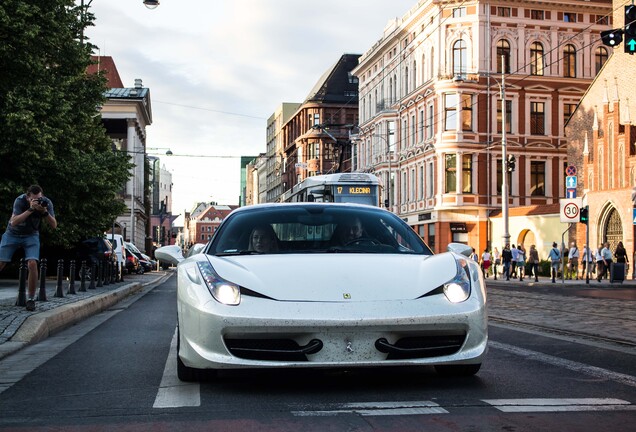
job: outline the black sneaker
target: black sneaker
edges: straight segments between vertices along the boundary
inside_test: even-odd
[[[35,309],[35,299],[33,298],[29,298],[26,303],[26,310],[29,311],[34,311]]]

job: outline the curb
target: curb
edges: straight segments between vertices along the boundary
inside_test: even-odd
[[[28,317],[10,340],[0,345],[0,360],[13,353],[27,346],[41,341],[89,317],[97,314],[109,308],[127,297],[136,293],[146,286],[161,284],[173,274],[169,273],[154,280],[143,284],[139,282],[130,283],[114,290],[96,295],[84,300],[64,305],[57,308]]]

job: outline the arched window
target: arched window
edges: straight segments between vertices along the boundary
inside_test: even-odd
[[[414,91],[417,87],[417,68],[416,61],[413,61],[412,70],[412,88]]]
[[[404,96],[408,94],[409,92],[409,70],[408,65],[405,69],[404,78]]]
[[[510,73],[510,45],[508,41],[504,39],[498,40],[496,51],[496,69],[498,73]],[[504,69],[502,72],[502,56],[504,60]]]
[[[602,47],[598,47],[595,51],[595,66],[596,74],[598,74],[605,63],[608,59],[608,52],[606,48],[601,46]]]
[[[542,44],[538,42],[532,42],[530,49],[530,71],[531,75],[535,75],[540,76],[544,75],[544,52]]]
[[[389,90],[388,99],[390,104],[394,103],[393,102],[393,97],[392,99],[393,91],[393,82],[392,78],[389,78]]]
[[[434,78],[435,74],[434,48],[431,48],[430,61],[430,71],[429,78]]]
[[[613,123],[609,123],[608,125],[607,144],[608,142],[607,151],[607,168],[608,168],[607,172],[610,173],[608,184],[608,188],[614,188],[614,173],[615,173],[614,168],[614,155],[615,151],[614,146],[613,127]]]
[[[569,77],[576,78],[576,49],[573,45],[569,44],[564,47],[563,56],[563,77]]]
[[[395,103],[397,100],[397,92],[398,82],[397,75],[394,75],[394,84],[392,97],[392,101]]]
[[[453,75],[465,75],[467,66],[467,50],[466,43],[461,39],[453,43]]]
[[[622,142],[619,146],[618,163],[619,163],[618,170],[618,188],[623,188],[624,186],[625,172],[625,148]]]
[[[428,78],[426,75],[427,68],[426,67],[426,60],[425,55],[422,55],[421,62],[421,69],[422,77],[421,75],[422,83],[427,82]]]

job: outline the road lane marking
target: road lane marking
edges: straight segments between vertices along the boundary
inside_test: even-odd
[[[636,377],[585,364],[530,350],[494,341],[489,341],[489,347],[507,352],[524,357],[528,359],[568,369],[595,377],[613,381],[622,384],[627,385],[632,387],[636,387]]]
[[[364,416],[412,415],[435,414],[446,414],[449,412],[432,401],[398,401],[396,402],[367,402],[353,403],[337,405],[334,409],[322,410],[314,410],[292,411],[292,415],[301,417],[304,416],[334,416],[344,414],[356,414]]]
[[[510,413],[547,412],[598,411],[631,410],[636,410],[636,406],[625,400],[608,398],[546,399],[537,398],[539,399],[496,399],[482,400],[486,403],[503,412]]]
[[[177,376],[177,330],[175,329],[164,371],[160,386],[156,396],[153,408],[171,408],[191,406],[197,407],[201,405],[200,398],[200,387],[199,383],[185,383],[179,380]]]

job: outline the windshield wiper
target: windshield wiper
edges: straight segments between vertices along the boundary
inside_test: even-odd
[[[225,250],[225,251],[215,254],[215,256],[226,256],[247,255],[252,255],[254,254],[258,255],[263,254],[258,252],[250,250]]]

